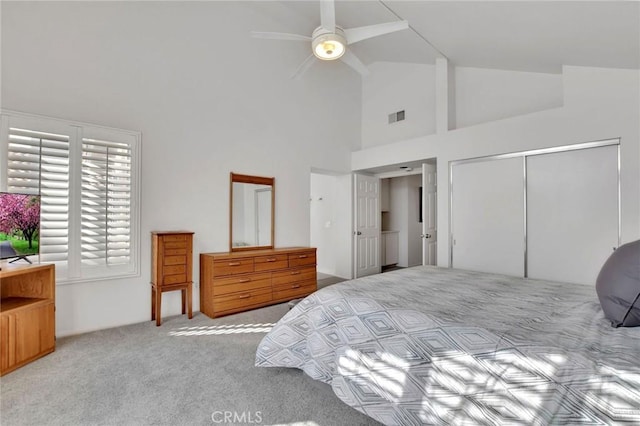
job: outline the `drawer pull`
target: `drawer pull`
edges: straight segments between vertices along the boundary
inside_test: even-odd
[[[301,273],[300,271],[293,271],[292,270],[291,275],[297,275]]]
[[[309,257],[306,255],[299,255],[298,258],[301,259]]]
[[[251,295],[249,294],[245,294],[247,295],[242,295],[237,298],[239,299],[247,299],[251,297]]]
[[[278,259],[274,258],[269,258],[268,257],[267,262],[274,262]]]
[[[229,266],[239,266],[242,264],[239,262],[231,262],[230,261]]]
[[[291,287],[292,289],[296,289],[302,287],[298,284],[293,285]]]
[[[251,279],[249,278],[243,278],[245,279],[241,279],[240,278],[239,283],[244,283],[251,282]]]

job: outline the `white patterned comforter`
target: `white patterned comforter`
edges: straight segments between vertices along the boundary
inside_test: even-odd
[[[256,356],[256,366],[299,368],[313,378],[331,385],[336,395],[347,404],[385,424],[595,424],[640,423],[640,328],[612,328],[603,316],[594,287],[516,278],[498,275],[431,267],[417,267],[353,280],[327,287],[307,297],[286,314],[260,343]]]

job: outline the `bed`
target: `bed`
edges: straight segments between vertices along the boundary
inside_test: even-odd
[[[439,424],[591,424],[640,423],[640,328],[612,328],[604,318],[593,287],[426,266],[421,266],[358,279],[326,287],[305,298],[286,314],[263,339],[257,349],[256,366],[298,368],[314,379],[328,383],[342,402],[387,425]]]

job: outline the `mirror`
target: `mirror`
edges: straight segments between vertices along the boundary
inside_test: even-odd
[[[275,193],[275,179],[231,173],[230,184],[230,251],[236,251],[256,249],[274,248],[274,215]]]

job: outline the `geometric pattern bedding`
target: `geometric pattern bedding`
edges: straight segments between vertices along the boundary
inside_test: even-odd
[[[317,291],[299,303],[278,322],[257,347],[256,366],[299,368],[312,378],[329,384],[343,402],[387,425],[449,424],[640,424],[640,328],[612,328],[604,318],[593,286],[553,282],[426,266],[420,266],[339,283]]]

